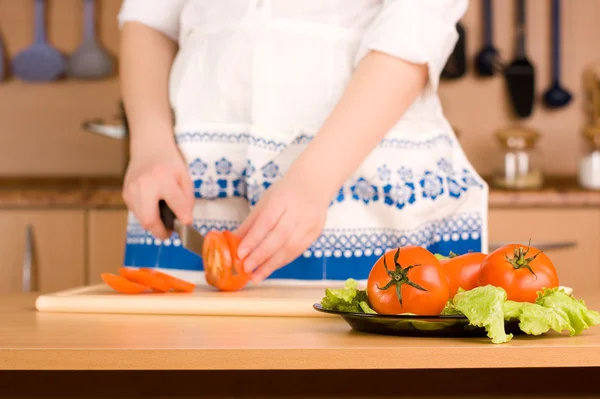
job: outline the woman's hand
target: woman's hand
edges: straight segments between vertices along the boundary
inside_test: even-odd
[[[193,185],[186,166],[174,143],[170,146],[164,146],[150,153],[139,154],[131,160],[124,180],[123,197],[126,204],[140,222],[144,229],[149,230],[153,236],[162,239],[168,238],[169,234],[164,225],[160,220],[158,204],[160,199],[164,199],[180,221],[185,224],[190,224],[192,220],[194,197]]]
[[[324,225],[328,206],[337,191],[400,118],[426,85],[428,74],[426,65],[413,64],[383,53],[371,50],[359,64],[341,99],[307,148],[295,161],[283,179],[271,187],[237,232],[242,238],[237,255],[243,260],[245,269],[254,272],[253,282],[257,282],[266,278],[274,271],[292,261],[302,253],[320,234]]]
[[[252,282],[257,283],[265,279],[276,270],[291,262],[304,252],[321,233],[325,223],[327,209],[331,199],[326,190],[320,190],[307,175],[300,179],[297,174],[289,173],[271,186],[258,203],[256,207],[236,232],[241,238],[238,255],[244,262],[244,269],[249,272],[253,272]]]

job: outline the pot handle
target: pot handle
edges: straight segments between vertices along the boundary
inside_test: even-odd
[[[89,132],[102,135],[108,137],[116,139],[124,139],[126,136],[126,129],[124,125],[109,125],[98,119],[93,120],[84,121],[82,125],[83,129]]]
[[[33,230],[32,225],[28,224],[25,230],[25,248],[24,259],[22,268],[23,284],[23,292],[27,293],[31,292],[32,288],[33,264]]]

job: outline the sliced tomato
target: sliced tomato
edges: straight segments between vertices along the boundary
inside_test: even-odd
[[[150,274],[165,281],[175,292],[190,293],[195,290],[195,284],[189,282],[175,277],[171,275],[155,270],[151,268],[140,268],[139,271]]]
[[[389,251],[377,260],[368,277],[367,290],[368,299],[373,309],[380,314],[399,314],[408,313],[420,315],[439,315],[445,306],[449,298],[449,291],[447,277],[437,258],[430,252],[424,248],[417,246],[408,246]]]
[[[240,240],[236,235],[228,231],[222,232],[216,231],[212,231],[206,234],[203,249],[203,258],[206,282],[210,285],[222,291],[236,291],[240,290],[246,286],[250,279],[251,275],[243,270],[242,262],[237,255],[237,250]]]
[[[168,292],[171,288],[167,281],[162,278],[155,275],[151,274],[138,270],[132,269],[125,267],[120,267],[119,272],[120,276],[130,281],[149,287],[156,292]]]
[[[110,273],[104,273],[100,276],[106,284],[116,291],[125,294],[138,294],[150,291],[150,287],[145,285],[136,283],[129,280],[121,276]]]

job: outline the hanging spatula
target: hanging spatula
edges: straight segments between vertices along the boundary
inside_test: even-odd
[[[517,0],[516,46],[516,54],[514,59],[504,72],[509,94],[514,109],[518,117],[525,118],[531,115],[534,103],[535,87],[535,68],[526,56],[526,21],[525,0]]]

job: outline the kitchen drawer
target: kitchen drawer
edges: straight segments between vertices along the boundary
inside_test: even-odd
[[[118,272],[118,268],[123,264],[126,234],[127,216],[127,210],[93,210],[89,211],[88,244],[88,284],[96,284],[102,282],[100,274],[106,272]]]
[[[25,291],[50,292],[79,286],[84,284],[85,271],[84,210],[0,210],[0,294],[17,293]],[[30,247],[31,261],[27,267],[26,259],[29,257],[25,254]],[[29,282],[30,289],[24,288],[24,280]]]
[[[496,243],[515,242],[526,243],[531,239],[532,245],[550,245],[572,243],[573,247],[550,249],[544,250],[552,260],[558,271],[561,284],[583,291],[600,290],[600,247],[598,243],[600,236],[600,210],[588,208],[574,209],[557,209],[491,209],[489,213],[489,242],[491,247]]]

